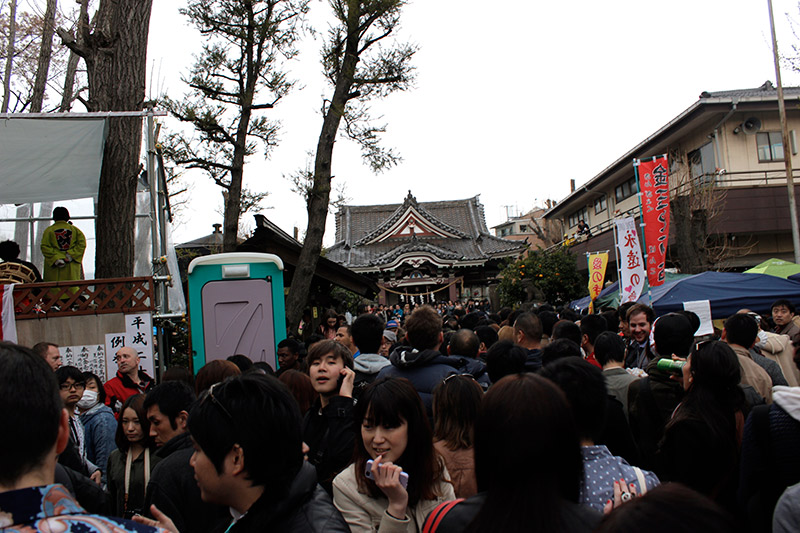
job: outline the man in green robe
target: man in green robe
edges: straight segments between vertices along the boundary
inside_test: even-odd
[[[53,211],[53,217],[54,223],[45,230],[42,238],[41,249],[44,259],[44,274],[43,278],[44,282],[78,280],[83,278],[81,262],[86,248],[86,240],[84,234],[76,227],[69,222],[70,215],[66,207],[56,207]]]

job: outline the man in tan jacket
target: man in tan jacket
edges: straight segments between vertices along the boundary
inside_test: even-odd
[[[742,372],[741,383],[753,387],[765,400],[767,404],[772,404],[772,381],[767,372],[751,359],[749,349],[756,343],[758,331],[758,325],[753,318],[745,314],[735,314],[726,320],[723,331],[722,338],[735,352],[739,360]]]

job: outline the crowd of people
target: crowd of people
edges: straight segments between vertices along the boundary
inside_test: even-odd
[[[492,312],[487,301],[364,307],[353,318],[326,311],[317,330],[300,330],[277,344],[277,368],[241,354],[209,362],[196,372],[170,367],[158,382],[140,370],[137,352],[125,347],[116,353],[118,371],[110,381],[62,364],[57,347],[44,341],[31,348],[0,342],[0,418],[7,437],[0,440],[0,531],[171,531],[184,533],[257,531],[448,532],[507,531],[800,531],[800,463],[794,450],[800,443],[800,360],[793,347],[800,339],[793,303],[778,299],[766,317],[743,308],[712,335],[696,336],[701,320],[689,311],[657,316],[646,304],[627,304],[589,316],[550,306]]]

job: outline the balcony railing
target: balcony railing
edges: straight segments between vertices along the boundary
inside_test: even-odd
[[[118,313],[134,313],[154,310],[153,277],[133,277],[96,280],[86,280],[62,282],[52,282],[29,284],[19,284],[14,286],[15,319],[20,320],[55,317]]]
[[[765,170],[763,171],[744,171],[707,173],[671,186],[670,191],[670,197],[689,194],[701,189],[712,187],[723,189],[730,188],[765,186],[786,186],[786,174],[784,170]],[[564,246],[568,247],[585,241],[613,228],[615,218],[629,216],[638,217],[641,209],[637,205],[627,210],[615,212],[612,218],[600,222],[590,227],[590,236],[578,234],[577,229],[573,228],[565,234],[561,241],[548,247],[548,251]],[[800,170],[795,170],[792,175],[800,186]]]

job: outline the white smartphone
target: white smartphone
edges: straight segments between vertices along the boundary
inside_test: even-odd
[[[365,475],[368,479],[374,480],[373,474],[372,472],[372,468],[374,461],[370,459],[366,462]],[[401,485],[407,489],[408,481],[409,477],[406,472],[401,472],[399,476],[399,480]]]

